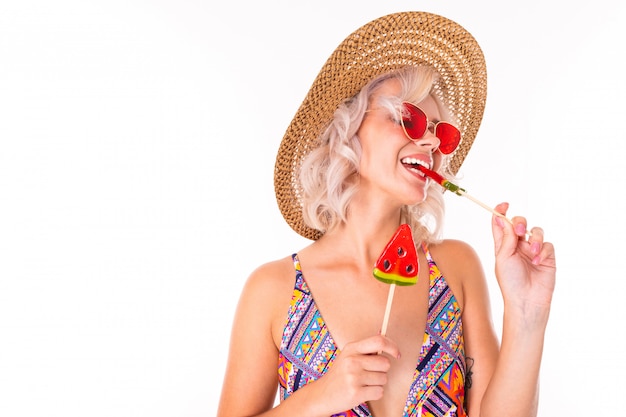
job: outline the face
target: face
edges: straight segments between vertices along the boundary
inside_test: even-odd
[[[429,129],[422,139],[413,141],[407,137],[398,118],[400,114],[390,114],[387,109],[378,106],[377,101],[378,96],[400,96],[400,83],[393,79],[385,82],[372,98],[367,112],[358,133],[362,149],[360,165],[360,189],[372,194],[374,198],[385,198],[400,204],[415,204],[423,201],[426,196],[427,180],[422,173],[415,168],[415,164],[422,164],[429,168],[434,168],[435,160],[439,158],[437,150],[440,141]],[[429,96],[417,105],[427,114],[429,120],[436,123],[441,118],[435,99]]]

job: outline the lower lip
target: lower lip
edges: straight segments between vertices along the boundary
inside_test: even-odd
[[[426,176],[420,171],[415,168],[404,165],[405,169],[411,173],[414,176],[418,178],[423,181],[426,181]]]

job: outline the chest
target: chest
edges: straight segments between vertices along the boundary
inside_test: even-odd
[[[418,353],[426,323],[429,303],[429,291],[431,284],[428,262],[422,258],[420,262],[417,285],[403,286],[396,286],[393,292],[393,299],[389,299],[391,285],[376,280],[370,271],[358,275],[350,271],[318,271],[314,269],[302,276],[305,285],[321,314],[336,344],[340,349],[348,343],[366,338],[380,333],[388,302],[391,301],[389,321],[386,334],[402,347],[406,347],[402,354]]]
[[[289,323],[285,328],[281,345],[281,364],[279,372],[283,399],[300,387],[324,374],[332,364],[334,358],[345,344],[378,334],[381,327],[390,286],[372,279],[366,285],[358,285],[337,279],[318,286],[314,279],[312,286],[299,274],[289,315]],[[391,310],[387,336],[398,344],[402,357],[394,361],[390,370],[384,396],[381,400],[363,405],[375,415],[402,415],[402,409],[406,406],[416,406],[432,390],[431,381],[439,379],[434,368],[448,369],[456,363],[462,368],[463,355],[460,328],[460,309],[443,279],[433,279],[426,265],[416,285],[408,287],[396,287]],[[447,330],[441,330],[441,322],[446,328],[459,330],[454,334]],[[455,352],[459,354],[440,356],[443,351]]]
[[[404,287],[398,286],[394,289],[386,335],[397,344],[401,354],[400,359],[394,359],[387,374],[388,382],[385,388],[385,396],[380,401],[367,403],[374,415],[401,415],[410,387],[415,376],[416,366],[422,354],[428,318],[430,285],[428,273],[428,268],[420,268],[427,271],[419,279],[417,285]],[[339,351],[348,343],[364,339],[380,333],[388,300],[390,285],[378,282],[372,277],[366,285],[342,285],[350,291],[333,291],[332,286],[314,286],[312,291],[320,315]]]

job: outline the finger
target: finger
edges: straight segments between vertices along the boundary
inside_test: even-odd
[[[383,397],[384,391],[383,387],[379,385],[374,385],[370,386],[365,386],[362,390],[365,401],[372,401],[379,400]]]
[[[504,250],[511,253],[517,242],[517,236],[514,231],[511,223],[500,216],[494,215],[492,218],[492,230],[494,241],[494,250],[496,255],[500,254]],[[509,206],[509,203],[501,203],[495,207],[495,211],[505,216]]]
[[[494,239],[495,248],[495,252],[498,252],[500,243],[502,239],[503,235],[502,224],[503,219],[498,217],[495,214],[492,218],[492,231]],[[495,207],[494,210],[499,213],[505,216],[508,209],[508,203],[501,203]]]
[[[363,386],[383,386],[387,384],[388,380],[387,371],[365,371],[361,379]],[[379,360],[382,357],[378,356]],[[387,361],[388,363],[388,358]]]
[[[516,216],[511,219],[511,223],[513,224],[513,229],[516,235],[520,237],[525,237],[527,230],[527,222],[526,218],[520,216]]]
[[[549,242],[544,242],[541,251],[533,258],[532,263],[535,265],[543,265],[549,267],[555,267],[556,262],[555,261],[555,252],[553,244]]]
[[[509,207],[509,203],[505,202],[502,202],[495,207],[495,211],[505,216],[507,212]]]
[[[369,372],[376,373],[386,373],[391,368],[391,364],[390,359],[386,355],[376,354],[366,354],[358,357],[359,367],[364,370]]]
[[[544,232],[542,228],[538,227],[532,227],[530,237],[528,240],[530,247],[531,254],[536,257],[542,250],[544,239]]]
[[[352,348],[357,353],[366,355],[369,354],[385,353],[394,358],[400,358],[400,353],[397,344],[387,337],[381,335],[377,335],[362,340],[353,344]]]

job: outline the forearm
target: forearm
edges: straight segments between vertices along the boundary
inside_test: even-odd
[[[539,378],[543,349],[545,332],[548,316],[548,310],[530,313],[521,313],[505,307],[502,341],[497,364],[481,403],[481,417],[501,416],[514,417],[529,417],[536,416],[537,412],[539,389]]]

